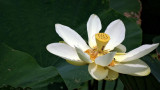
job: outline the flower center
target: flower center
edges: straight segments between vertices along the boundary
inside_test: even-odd
[[[94,47],[96,48],[86,50],[85,53],[86,53],[91,57],[89,58],[93,61],[99,56],[105,55],[106,54],[110,52],[108,50],[104,50],[105,45],[107,44],[110,39],[109,35],[108,35],[104,33],[98,33],[95,35],[97,46],[98,47]]]
[[[98,52],[96,48],[94,49],[89,49],[84,52],[87,53],[90,57],[90,58],[93,62],[98,56]]]
[[[110,64],[107,66],[113,66],[111,67],[115,66],[115,57]]]
[[[99,52],[102,52],[104,48],[109,41],[110,39],[109,35],[108,35],[105,33],[98,33],[95,35],[97,46],[97,48]]]

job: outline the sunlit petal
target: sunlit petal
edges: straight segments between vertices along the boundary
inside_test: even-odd
[[[100,56],[95,59],[95,63],[102,66],[107,66],[111,63],[113,59],[115,54],[117,53],[115,52],[111,52],[102,56]]]
[[[80,35],[76,32],[70,28],[66,26],[60,24],[56,24],[55,27],[56,27],[56,31],[61,38],[68,44],[73,47],[76,47],[74,46],[78,47],[84,51],[88,49],[89,49],[89,47]]]
[[[122,43],[123,39],[124,41],[125,35],[125,27],[123,23],[119,18],[118,20],[116,20],[110,23],[107,28],[105,32],[107,34],[110,36],[110,40],[107,45],[106,44],[105,50],[109,49],[112,50],[121,43]]]
[[[144,56],[152,51],[156,48],[157,48],[159,44],[153,44],[149,45],[145,44],[147,45],[143,45],[129,52],[124,55],[120,55],[116,57],[117,59],[117,61],[122,62],[126,62],[130,61],[135,60]]]
[[[146,63],[139,59],[132,61],[129,62],[117,63],[116,62],[115,66],[107,66],[114,71],[125,74],[133,74],[144,71],[148,68],[148,65]]]
[[[92,48],[96,46],[95,34],[98,33],[99,33],[100,29],[101,31],[102,25],[101,27],[101,22],[98,16],[94,14],[92,14],[89,19],[87,23],[87,27],[88,37],[88,42],[90,46],[91,48],[92,46]]]
[[[137,76],[145,76],[149,75],[151,71],[149,66],[148,68],[147,68],[143,71],[138,72],[131,74],[128,75]]]
[[[48,47],[46,47],[49,52],[62,58],[72,61],[79,62],[84,62],[81,60],[80,59],[77,54],[75,49],[66,44],[62,43],[52,43],[48,45],[46,46]]]

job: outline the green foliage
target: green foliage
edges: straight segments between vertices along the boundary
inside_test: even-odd
[[[160,43],[160,36],[156,36],[153,40],[153,43]],[[159,57],[159,61],[160,59],[160,44],[157,49],[156,48],[157,54]]]
[[[138,13],[139,12],[141,8],[140,1],[138,0],[131,0],[133,1],[129,0],[110,0],[110,7],[113,8],[113,9],[118,11],[123,14],[126,12],[131,12]]]
[[[142,7],[140,0],[110,0],[110,8],[112,8],[117,11],[124,15],[125,16],[129,18],[131,18],[136,21],[137,24],[141,24],[141,19],[140,18]]]
[[[144,61],[149,65],[151,69],[151,73],[153,74],[160,84],[160,70],[159,72],[160,65],[160,61],[151,57],[152,56],[146,56],[142,58],[144,59]]]
[[[53,67],[52,66],[44,68],[40,67],[36,62],[36,60],[29,55],[23,52],[12,49],[5,45],[0,45],[0,74],[1,72],[0,79],[0,87],[7,85],[12,85],[14,87],[20,87],[18,86],[25,88],[23,87],[38,88],[43,87],[49,84],[50,83],[59,82],[63,81],[60,77],[56,69]],[[57,79],[58,78],[60,79]]]
[[[137,77],[126,75],[120,75],[120,78],[125,86],[124,90],[158,90],[160,88],[160,84],[159,83],[154,77],[151,73],[149,76],[141,77]]]

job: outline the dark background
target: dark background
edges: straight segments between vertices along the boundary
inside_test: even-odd
[[[143,44],[148,43],[153,43],[152,40],[155,36],[160,35],[160,0],[141,0],[142,4],[142,9],[141,16],[142,22],[141,26],[143,31]]]

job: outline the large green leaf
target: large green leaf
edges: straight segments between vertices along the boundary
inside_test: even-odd
[[[110,7],[114,9],[123,14],[126,12],[131,12],[138,13],[139,12],[141,7],[140,2],[139,0],[131,0],[133,1],[129,0],[110,0]]]
[[[143,58],[146,63],[150,66],[151,70],[152,73],[159,82],[160,84],[160,69],[159,71],[160,67],[160,61],[151,57],[152,56],[146,56]]]
[[[23,52],[19,51],[13,49],[8,47],[9,46],[3,45],[1,43],[0,48],[0,87],[4,86],[5,85],[12,85],[14,87],[25,87],[36,88],[40,88],[46,86],[50,83],[59,82],[63,81],[62,80],[59,75],[57,71],[54,67],[50,66],[50,67],[43,68],[39,66],[34,58],[27,54]],[[58,78],[60,79],[57,79]]]
[[[121,79],[125,87],[125,90],[158,90],[160,88],[160,84],[152,74],[148,75],[150,76],[141,77],[137,77],[126,75],[120,75],[120,79]]]
[[[160,44],[160,36],[156,36],[153,40],[153,43],[159,43]],[[158,57],[159,57],[159,61],[160,59],[160,45],[159,45],[157,49],[156,49]]]
[[[124,87],[120,79],[118,79],[114,81],[99,81],[98,84],[98,90],[123,90]],[[92,90],[92,87],[89,88],[88,85],[90,84],[87,82],[82,85],[84,86],[82,86],[77,90]],[[93,82],[94,81],[90,82],[93,83]],[[103,86],[104,85],[106,86]]]
[[[142,7],[141,2],[140,0],[110,0],[110,8],[112,8],[117,11],[119,12],[125,16],[129,18],[134,18],[132,19],[136,20],[137,25],[138,24],[141,24],[141,19],[140,19]]]
[[[1,0],[0,3],[0,12],[3,14],[0,14],[0,34],[1,42],[4,42],[10,46],[14,48],[28,53],[32,56],[36,58],[37,62],[43,67],[51,66],[51,65],[55,66],[65,82],[65,83],[69,89],[72,89],[80,87],[80,83],[81,84],[86,81],[91,79],[90,75],[88,73],[87,66],[74,66],[69,64],[64,60],[49,53],[46,49],[46,45],[53,42],[57,42],[62,40],[56,33],[54,27],[55,23],[60,23],[68,26],[74,29],[75,30],[87,41],[87,39],[86,24],[89,17],[92,13],[98,14],[98,15],[101,19],[103,28],[103,32],[104,31],[108,24],[112,21],[116,19],[122,19],[125,25],[126,29],[126,37],[123,43],[127,48],[127,51],[131,50],[140,45],[141,41],[141,35],[142,33],[140,27],[133,21],[120,14],[120,13],[115,11],[111,9],[109,9],[109,5],[108,0],[52,0],[21,0],[17,2],[16,0]]]

